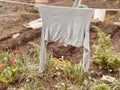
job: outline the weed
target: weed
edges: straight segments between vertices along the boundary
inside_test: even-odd
[[[25,12],[21,12],[17,15],[19,16],[24,20],[28,19],[28,17]]]
[[[90,89],[93,90],[111,90],[111,87],[108,85],[103,83],[101,84],[95,85]]]
[[[34,7],[32,7],[30,11],[30,12],[35,13],[39,13],[38,9]]]
[[[119,80],[112,85],[112,90],[120,90],[120,79],[117,79]]]
[[[73,90],[71,86],[67,84],[63,83],[57,83],[55,86],[55,90]]]
[[[4,5],[0,4],[0,8],[4,7],[2,6]]]
[[[25,15],[25,12],[20,12],[18,15],[22,17],[26,16]]]
[[[106,21],[110,21],[110,19],[114,18],[114,15],[108,14],[107,14],[105,19]]]
[[[102,32],[98,27],[94,26],[93,27],[98,31],[98,35],[99,37],[98,42],[99,44],[98,45],[94,45],[93,47],[95,50],[95,54],[94,52],[93,58],[97,61],[100,66],[101,67],[105,69],[110,70],[110,69],[113,70],[118,70],[118,69],[120,66],[120,57],[117,55],[115,53],[113,49],[112,44],[110,37],[110,35],[106,36],[105,33]]]
[[[63,70],[64,73],[66,77],[71,78],[73,81],[74,79],[74,82],[79,84],[83,84],[83,83],[86,78],[88,74],[89,73],[84,72],[83,67],[82,69],[82,64],[81,63],[79,64],[71,65],[67,67],[64,69]]]
[[[31,53],[34,58],[35,60],[36,58],[36,63],[39,62],[40,56],[40,45],[37,44],[33,42],[29,42],[29,44],[33,47],[31,49]]]
[[[4,30],[4,29],[0,27],[0,32],[1,34]]]

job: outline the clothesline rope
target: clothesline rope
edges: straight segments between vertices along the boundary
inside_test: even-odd
[[[17,4],[29,5],[34,6],[35,4],[30,3],[26,3],[17,1],[5,0],[0,0],[2,2],[12,3]]]
[[[27,5],[36,6],[38,4],[27,3],[16,1],[4,0],[0,0],[2,2],[12,3],[16,4],[20,4]],[[101,8],[101,11],[102,9],[108,11],[120,11],[120,9],[109,9]],[[92,8],[95,9],[100,9],[100,8]]]

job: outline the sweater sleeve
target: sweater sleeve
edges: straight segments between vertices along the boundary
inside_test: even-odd
[[[90,64],[90,53],[89,40],[89,30],[85,32],[85,36],[83,46],[84,46],[83,59],[83,68],[85,72],[87,72],[89,68]]]
[[[46,31],[43,27],[41,37],[41,41],[40,54],[40,62],[39,71],[42,73],[45,67],[46,59],[46,51],[47,41],[45,35]]]
[[[94,10],[92,10],[87,14],[90,15],[88,18],[85,18],[89,21],[86,25],[84,35],[83,48],[84,46],[83,59],[83,68],[85,72],[87,72],[89,68],[90,64],[90,44],[89,46],[90,40],[90,33],[89,35],[90,22],[94,14]]]

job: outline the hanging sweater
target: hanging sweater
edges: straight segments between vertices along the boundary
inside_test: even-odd
[[[92,9],[87,9],[81,8],[83,9],[71,7],[64,7],[52,6],[42,5],[39,7],[40,17],[41,15],[43,25],[41,39],[40,59],[40,72],[43,72],[46,61],[46,49],[47,43],[48,41],[52,41],[60,43],[67,46],[67,45],[71,45],[75,47],[79,47],[82,46],[84,47],[83,60],[83,68],[85,72],[87,72],[89,68],[90,62],[90,55],[89,38],[89,29],[91,20],[94,13],[94,10]]]

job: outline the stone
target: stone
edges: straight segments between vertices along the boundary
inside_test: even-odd
[[[101,79],[103,81],[107,83],[112,83],[116,82],[116,79],[113,77],[105,75],[103,75]]]

